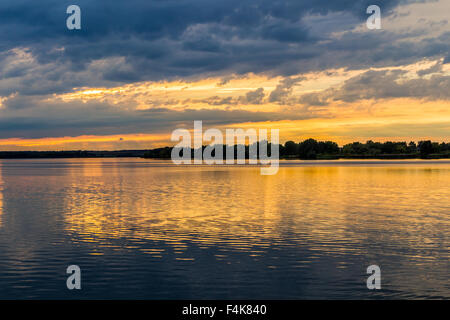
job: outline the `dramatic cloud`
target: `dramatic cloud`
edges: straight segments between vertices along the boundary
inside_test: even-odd
[[[380,32],[354,29],[364,24],[367,15],[364,11],[371,2],[367,0],[338,1],[320,0],[299,1],[295,0],[273,1],[266,0],[252,1],[248,0],[212,1],[205,0],[155,1],[142,0],[97,2],[84,0],[76,1],[82,10],[82,30],[67,30],[65,23],[67,3],[55,0],[32,1],[4,0],[0,5],[0,64],[15,59],[15,66],[1,73],[2,87],[9,85],[9,91],[19,91],[25,94],[41,92],[50,93],[88,85],[108,85],[138,81],[171,79],[175,77],[190,77],[208,74],[244,74],[248,72],[289,75],[335,67],[353,67],[362,68],[376,65],[393,64],[424,56],[428,57],[448,53],[448,36],[425,38],[417,42],[410,38],[411,32],[406,33],[402,30],[387,29]],[[383,18],[387,19],[398,6],[421,1],[384,0],[378,2],[383,11]],[[413,30],[424,35],[432,26]],[[393,44],[397,41],[407,41],[402,44]],[[34,88],[29,89],[30,82]]]
[[[409,79],[404,77],[408,72],[404,70],[390,70],[375,71],[371,70],[348,80],[339,88],[332,88],[316,93],[305,94],[300,98],[300,102],[304,104],[322,106],[338,101],[343,102],[353,102],[366,99],[413,98],[435,100],[450,100],[450,75],[435,74],[428,78],[423,78]],[[418,71],[417,73],[423,76],[431,73],[440,71],[443,67],[439,62],[433,66],[425,70]]]
[[[195,120],[204,120],[207,125],[226,125],[269,122],[292,123],[302,120],[340,118],[340,113],[333,108],[345,106],[348,118],[357,113],[358,121],[363,117],[355,105],[364,100],[410,99],[417,105],[419,101],[440,101],[440,107],[433,105],[434,114],[430,123],[449,106],[449,77],[450,27],[447,16],[450,11],[450,2],[446,0],[381,0],[377,2],[382,11],[382,30],[368,30],[365,23],[367,18],[366,8],[374,2],[369,0],[236,0],[222,1],[200,0],[116,0],[102,1],[78,0],[74,3],[57,0],[3,0],[0,4],[0,148],[2,139],[30,139],[52,137],[91,135],[114,135],[114,139],[121,142],[115,135],[164,133]],[[71,4],[80,5],[82,15],[81,30],[67,30],[66,25],[66,7]],[[429,64],[425,67],[409,67],[424,61]],[[308,127],[317,133],[319,124]]]

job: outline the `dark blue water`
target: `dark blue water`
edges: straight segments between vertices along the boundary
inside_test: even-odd
[[[71,299],[76,298],[99,299],[291,299],[414,298],[450,298],[449,263],[450,233],[450,164],[446,162],[431,163],[385,162],[295,164],[281,167],[276,176],[261,176],[258,167],[177,167],[167,163],[135,159],[71,159],[67,160],[0,160],[0,299]],[[382,289],[377,292],[366,288],[366,268],[373,264],[380,265]],[[82,290],[68,290],[66,286],[66,267],[77,264],[81,269]]]

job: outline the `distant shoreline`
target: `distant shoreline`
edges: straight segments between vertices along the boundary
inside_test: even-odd
[[[70,158],[108,158],[143,157],[148,150],[130,150],[108,151],[77,151],[72,151],[0,151],[0,159],[47,159]]]
[[[416,143],[412,141],[408,144],[404,142],[374,142],[370,140],[365,143],[355,142],[339,147],[337,143],[330,141],[317,141],[312,138],[298,143],[291,141],[278,145],[278,159],[283,160],[337,160],[346,159],[365,160],[369,159],[376,160],[400,160],[423,159],[450,159],[450,143],[439,143],[428,140]],[[67,158],[121,158],[132,157],[156,159],[170,159],[174,151],[177,155],[183,152],[191,153],[189,158],[194,158],[194,154],[199,151],[203,154],[207,145],[197,149],[167,146],[160,148],[141,150],[92,151],[84,150],[52,151],[0,151],[0,159],[44,159]],[[232,146],[220,144],[214,144],[212,153],[220,152],[225,156],[230,150],[236,160],[237,157],[248,159],[250,154],[260,149],[260,141],[249,145],[238,144]]]
[[[166,160],[170,160],[170,157],[147,156],[146,153],[150,150],[122,150],[118,151],[0,151],[0,159],[65,159],[88,158],[140,158]],[[383,154],[381,155],[375,155],[371,156],[367,155],[320,155],[314,159],[303,159],[298,157],[286,156],[280,156],[280,160],[294,161],[303,160],[313,161],[336,160],[435,160],[450,159],[450,154],[432,154],[425,156],[418,154]]]

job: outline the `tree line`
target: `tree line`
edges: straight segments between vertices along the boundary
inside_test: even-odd
[[[394,142],[390,141],[384,142],[375,142],[370,140],[365,143],[357,142],[350,143],[340,147],[336,142],[330,141],[318,141],[314,139],[308,139],[297,143],[293,141],[288,141],[284,144],[279,144],[279,155],[281,159],[324,159],[357,158],[362,159],[366,158],[397,159],[421,158],[425,159],[438,158],[450,158],[450,143],[444,143],[433,142],[429,140],[416,142]],[[144,153],[144,158],[163,158],[170,159],[173,147],[165,147],[148,150]],[[250,145],[236,145],[232,146],[222,145],[224,158],[225,157],[227,148],[233,148],[236,155],[238,148],[245,148],[245,159],[249,157]],[[195,149],[187,149],[193,159]],[[270,143],[268,143],[268,151],[270,156]],[[176,151],[183,152],[181,149]]]
[[[357,142],[350,143],[340,147],[337,143],[330,141],[318,141],[314,139],[308,139],[297,143],[293,141],[278,145],[279,155],[280,159],[337,159],[341,158],[368,159],[406,159],[421,158],[425,159],[442,158],[450,158],[450,143],[444,143],[433,142],[429,140],[416,142],[374,142],[370,140],[365,143]],[[9,159],[30,158],[85,158],[108,157],[140,157],[149,158],[170,159],[173,147],[164,147],[147,150],[92,151],[81,150],[75,151],[0,151],[0,159],[11,158]],[[232,149],[236,156],[238,148],[243,148],[246,160],[249,158],[250,148],[248,145],[236,145],[232,146],[220,145],[223,149],[223,156],[226,156],[227,149]],[[271,144],[267,143],[267,155],[270,156]],[[191,154],[191,158],[194,158],[194,149],[187,149]],[[259,152],[259,143],[256,143],[256,147]]]

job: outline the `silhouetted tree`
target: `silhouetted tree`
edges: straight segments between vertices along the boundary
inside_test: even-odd
[[[317,158],[318,148],[318,143],[316,140],[312,139],[308,139],[298,144],[298,154],[301,159],[315,159]]]
[[[298,146],[295,142],[291,141],[287,141],[284,146],[284,151],[286,155],[297,155],[298,153]]]
[[[433,145],[431,141],[427,140],[429,141],[421,141],[418,143],[418,147],[420,151],[421,156],[424,157],[425,157],[432,153],[433,149]]]

